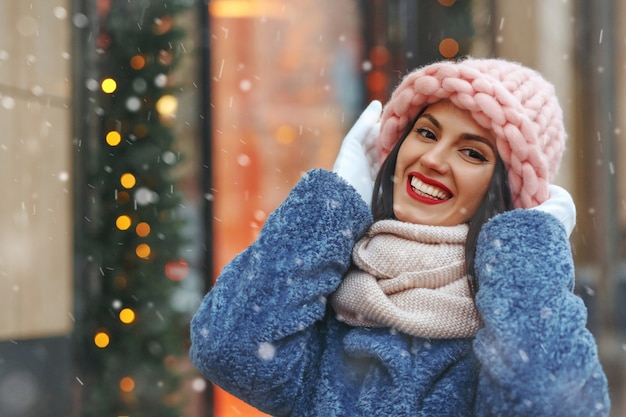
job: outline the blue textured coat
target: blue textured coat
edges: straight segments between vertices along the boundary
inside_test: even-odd
[[[337,321],[326,299],[338,286],[349,265],[352,247],[373,221],[366,205],[355,190],[333,173],[317,169],[306,174],[283,203],[268,219],[257,240],[225,267],[212,291],[207,295],[191,323],[191,359],[209,380],[263,411],[275,416],[457,416],[548,416],[587,417],[608,415],[607,381],[599,362],[595,341],[585,327],[586,310],[581,300],[572,293],[574,272],[567,233],[555,217],[535,210],[516,210],[495,216],[483,227],[477,248],[476,267],[480,288],[475,301],[485,324],[474,339],[428,340],[399,333],[388,328],[354,328]]]

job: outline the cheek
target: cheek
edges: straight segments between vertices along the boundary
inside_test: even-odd
[[[476,183],[481,184],[477,187],[476,199],[479,203],[484,199],[489,188],[491,177],[488,177],[488,178],[478,182]]]

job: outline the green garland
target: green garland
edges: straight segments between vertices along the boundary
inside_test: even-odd
[[[166,116],[158,107],[164,98],[175,102],[175,89],[167,80],[179,62],[184,31],[176,26],[175,15],[189,8],[190,2],[167,0],[115,2],[102,18],[98,35],[100,86],[97,110],[100,121],[100,136],[92,138],[95,158],[87,168],[92,214],[80,243],[86,252],[87,271],[79,298],[81,305],[74,337],[74,346],[82,392],[80,416],[179,417],[182,404],[180,373],[172,366],[184,355],[188,317],[172,308],[171,297],[181,277],[168,272],[187,265],[180,259],[182,245],[186,243],[181,230],[185,223],[178,210],[181,200],[171,171],[181,161],[173,147],[175,136]]]

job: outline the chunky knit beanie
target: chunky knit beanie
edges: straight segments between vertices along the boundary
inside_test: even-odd
[[[536,206],[549,198],[548,185],[558,170],[566,138],[561,110],[553,86],[537,72],[519,64],[499,59],[477,59],[469,58],[458,62],[446,61],[421,67],[406,75],[394,92],[383,110],[381,122],[381,132],[377,143],[381,160],[387,156],[408,126],[425,106],[447,98],[459,108],[468,110],[479,125],[491,131],[496,139],[498,152],[505,165],[515,208],[528,208]]]

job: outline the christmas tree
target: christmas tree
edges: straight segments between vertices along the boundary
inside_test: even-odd
[[[93,158],[85,169],[89,208],[84,227],[77,233],[78,247],[87,264],[81,284],[77,286],[77,318],[74,336],[74,353],[77,365],[77,375],[82,387],[80,416],[179,417],[182,402],[180,393],[181,377],[172,366],[186,353],[188,317],[172,308],[171,297],[181,279],[187,274],[187,263],[180,255],[185,240],[181,230],[185,222],[180,213],[181,197],[172,171],[182,159],[174,147],[175,138],[172,127],[177,105],[176,88],[170,81],[170,76],[182,57],[185,32],[177,26],[175,16],[191,6],[189,1],[154,0],[99,2],[99,29],[97,35],[97,65],[99,76],[95,107],[98,119],[98,137],[90,137]]]

